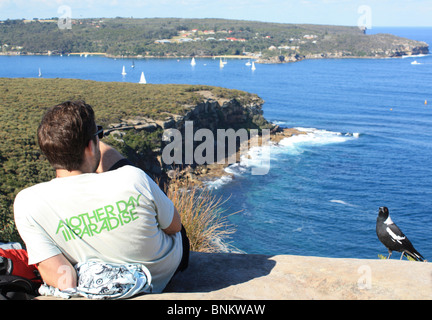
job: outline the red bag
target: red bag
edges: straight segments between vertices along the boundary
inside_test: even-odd
[[[7,274],[12,275],[18,276],[37,282],[41,281],[39,276],[38,271],[35,265],[28,265],[28,258],[27,251],[23,249],[7,249],[5,250],[0,248],[0,256],[8,259]]]

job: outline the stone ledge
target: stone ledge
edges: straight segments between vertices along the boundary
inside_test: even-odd
[[[349,259],[284,255],[266,255],[219,253],[202,253],[192,252],[188,269],[184,272],[177,275],[167,287],[164,293],[137,296],[131,300],[283,300],[292,299],[310,300],[314,299],[323,300],[378,300],[382,299],[391,300],[428,300],[432,298],[432,267],[430,263],[395,260]],[[52,297],[38,297],[39,300],[52,300]],[[369,284],[370,288],[363,288]]]

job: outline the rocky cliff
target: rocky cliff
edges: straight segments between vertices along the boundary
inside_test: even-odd
[[[137,131],[143,130],[151,132],[159,128],[164,129],[174,128],[179,130],[183,130],[186,121],[193,121],[197,128],[206,128],[213,130],[218,128],[247,126],[248,128],[255,127],[253,128],[271,127],[272,125],[264,119],[262,108],[264,101],[257,96],[253,96],[246,100],[240,97],[226,98],[217,97],[213,92],[206,90],[196,91],[204,98],[202,102],[192,105],[185,106],[186,111],[183,115],[177,114],[167,114],[164,120],[155,120],[143,117],[136,117],[125,119],[118,123],[109,124],[105,132],[107,134],[120,134],[124,131],[133,129]]]
[[[176,276],[162,294],[142,295],[131,299],[136,300],[270,300],[403,300],[430,300],[432,296],[432,264],[425,262],[414,262],[410,261],[369,259],[351,259],[282,255],[255,255],[219,253],[204,253],[192,252],[188,269]],[[49,297],[39,297],[40,300],[50,300],[55,298]]]
[[[192,124],[194,134],[197,130],[205,128],[210,130],[215,134],[218,129],[232,129],[237,130],[243,128],[248,130],[253,129],[272,129],[273,133],[281,130],[269,122],[264,118],[262,108],[264,101],[257,96],[248,96],[246,100],[240,96],[225,98],[216,96],[212,91],[206,90],[197,91],[204,99],[195,105],[191,105],[185,106],[186,111],[182,115],[178,114],[167,114],[165,118],[161,120],[156,120],[144,117],[137,117],[122,119],[120,122],[109,124],[104,134],[121,144],[125,142],[123,137],[127,132],[132,130],[135,134],[142,131],[147,133],[158,132],[161,143],[140,157],[133,154],[129,154],[129,158],[136,162],[148,173],[161,179],[165,178],[165,173],[177,168],[184,169],[187,165],[190,174],[190,168],[196,168],[196,162],[188,163],[184,161],[185,153],[183,156],[182,164],[187,163],[186,166],[179,164],[165,164],[161,157],[163,149],[170,141],[163,142],[162,135],[164,130],[174,129],[179,130],[183,138],[183,146],[186,139],[190,139],[185,132],[185,127],[186,123]],[[198,172],[193,173],[194,176],[202,172],[201,167]],[[194,141],[194,147],[201,142]],[[217,150],[217,141],[213,147]]]

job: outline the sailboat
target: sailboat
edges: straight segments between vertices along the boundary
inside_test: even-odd
[[[40,67],[39,70],[38,76],[41,77],[42,75]]]
[[[251,66],[251,64],[250,60],[244,65],[249,66]]]
[[[133,60],[131,67],[134,68],[135,68],[135,65]]]
[[[191,65],[194,66],[196,65],[195,58],[193,57],[191,61]]]
[[[221,58],[220,59],[220,65],[219,63],[220,68],[223,68],[224,66],[224,64]]]
[[[143,73],[142,71],[140,79],[139,84],[146,84],[147,83],[144,75],[144,71]]]
[[[123,66],[122,73],[120,74],[125,75],[127,74],[125,70],[125,66]]]
[[[255,64],[253,61],[252,64],[251,70],[256,70]]]

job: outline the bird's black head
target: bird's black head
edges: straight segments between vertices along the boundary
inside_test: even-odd
[[[389,215],[389,211],[387,207],[380,207],[379,210],[378,217],[381,219],[385,220],[387,219]]]

